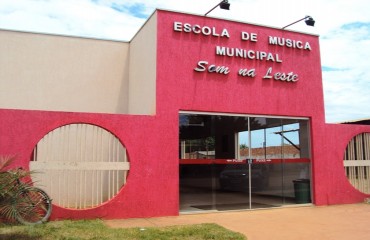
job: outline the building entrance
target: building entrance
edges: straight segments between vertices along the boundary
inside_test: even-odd
[[[212,114],[182,112],[179,116],[179,121],[180,203],[180,212],[191,212],[213,210],[220,211],[227,210],[250,209],[276,207],[285,205],[311,203],[310,184],[310,177],[309,124],[308,119],[249,116],[235,116],[220,114],[216,115]]]

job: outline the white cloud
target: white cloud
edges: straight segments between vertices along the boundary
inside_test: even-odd
[[[230,11],[226,11],[216,8],[209,16],[254,23],[276,27],[282,27],[307,15],[311,15],[316,21],[315,28],[309,27],[302,22],[289,27],[290,30],[296,30],[320,35],[321,55],[321,60],[324,67],[323,80],[327,122],[335,122],[353,119],[370,117],[370,96],[369,92],[370,73],[368,69],[370,64],[370,15],[368,11],[370,4],[369,0],[328,0],[324,1],[318,0],[305,1],[289,0],[276,1],[272,0],[228,0],[231,4]],[[130,40],[146,20],[144,16],[149,16],[156,8],[160,8],[203,15],[220,1],[216,0],[180,0],[176,1],[122,0],[1,0],[0,9],[0,28],[27,31],[120,40]],[[367,28],[360,24],[368,24]]]
[[[354,19],[343,24],[339,27],[334,28],[328,31],[321,39],[321,48],[322,64],[324,68],[328,67],[332,70],[323,72],[323,79],[325,94],[325,103],[327,122],[335,122],[370,117],[370,105],[369,107],[370,97],[369,93],[370,85],[370,71],[368,71],[369,63],[368,56],[370,56],[370,21],[361,22],[353,18]]]
[[[327,122],[337,122],[354,119],[369,117],[370,112],[369,101],[369,96],[370,82],[367,80],[370,74],[368,73],[363,74],[362,70],[352,69],[344,69],[346,70],[328,71],[324,71],[323,75],[324,93]]]
[[[0,7],[0,28],[17,30],[58,34],[110,39],[129,40],[135,34],[145,20],[122,13],[113,9],[109,6],[100,4],[96,4],[91,1],[85,0],[52,0],[48,1],[28,0],[2,0]]]

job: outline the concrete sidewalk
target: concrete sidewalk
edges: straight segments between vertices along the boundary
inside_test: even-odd
[[[106,224],[111,227],[117,228],[121,227],[125,228],[134,227],[155,227],[207,223],[215,223],[220,225],[233,231],[239,232],[247,236],[248,240],[312,240],[370,240],[370,204],[361,203],[359,204],[338,205],[317,207],[313,206],[259,210],[231,212],[208,213],[187,215],[182,215],[175,217],[168,217],[137,219],[113,220],[107,220]]]

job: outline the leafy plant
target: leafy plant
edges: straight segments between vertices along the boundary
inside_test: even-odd
[[[15,156],[5,155],[7,156],[1,156],[0,154],[0,172],[6,171],[5,170],[5,168],[10,165],[15,158]]]
[[[18,213],[20,208],[23,211],[32,211],[32,208],[27,208],[25,200],[21,195],[32,186],[29,184],[30,178],[30,172],[22,169],[14,169],[6,170],[9,165],[15,160],[15,156],[0,156],[0,216],[11,222],[14,222]]]

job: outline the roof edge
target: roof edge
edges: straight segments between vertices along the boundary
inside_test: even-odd
[[[80,36],[65,34],[50,33],[33,31],[22,30],[18,30],[1,28],[0,27],[0,31],[12,32],[17,33],[33,34],[40,35],[44,35],[58,37],[76,38],[90,40],[108,41],[112,42],[129,43],[129,41],[124,40],[110,39],[100,38],[94,37]]]

